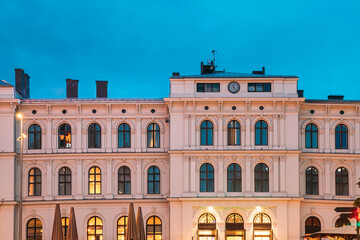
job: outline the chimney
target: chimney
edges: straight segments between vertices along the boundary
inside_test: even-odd
[[[252,71],[252,74],[258,74],[265,75],[265,67],[262,67],[262,71],[255,71],[257,70]]]
[[[107,98],[107,89],[108,81],[96,81],[96,98]]]
[[[297,90],[298,96],[299,97],[304,97],[304,90]]]
[[[24,70],[22,69],[15,69],[15,89],[19,92],[22,97],[22,99],[26,98],[30,98],[29,80],[30,78],[28,74],[24,73]]]
[[[328,100],[339,100],[337,101],[343,100],[344,96],[342,95],[329,95],[328,98]]]
[[[66,93],[66,98],[78,98],[78,84],[79,80],[67,79],[66,80],[66,86],[67,84]]]

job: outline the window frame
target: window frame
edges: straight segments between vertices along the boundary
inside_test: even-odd
[[[68,229],[69,225],[69,217],[62,217],[61,220],[62,226],[63,236],[63,240],[66,240],[67,238]]]
[[[228,165],[227,170],[227,192],[242,192],[242,170],[240,165],[236,163],[232,163]],[[229,185],[229,181],[237,181],[237,184],[236,182],[231,185]],[[232,173],[233,177],[234,178],[230,178],[229,176],[230,174],[228,173]],[[239,178],[236,178],[236,173],[239,173]],[[233,167],[233,170],[230,170],[230,167]],[[236,169],[237,167],[238,169],[238,170]],[[236,187],[237,186],[239,187]]]
[[[118,218],[117,222],[117,226],[116,231],[117,229],[117,235],[116,233],[117,238],[115,239],[119,240],[120,239],[125,240],[127,230],[128,220],[128,216],[122,216]],[[119,233],[119,228],[124,228],[124,233]],[[119,224],[119,223],[122,218],[124,218],[124,224]]]
[[[42,221],[38,218],[33,218],[29,219],[26,225],[26,240],[37,240],[42,239],[43,235],[43,226]],[[33,231],[35,235],[33,236],[29,236],[29,229],[33,229]],[[29,225],[31,221],[35,221],[33,227],[29,227]],[[37,221],[38,223],[39,221],[41,226],[38,227],[37,225]],[[38,233],[41,235],[39,237],[37,234]],[[38,231],[37,230],[37,229],[41,229]]]
[[[263,163],[259,163],[255,166],[254,171],[254,191],[257,192],[263,192],[267,193],[270,192],[270,173],[269,175],[270,170],[267,164]],[[258,190],[257,185],[258,182],[260,184],[260,188]],[[260,178],[257,178],[258,173],[260,174]],[[265,167],[266,167],[267,170],[266,171],[262,168]],[[259,170],[260,167],[260,172]],[[258,167],[259,165],[259,169]]]
[[[231,120],[228,124],[227,128],[228,139],[227,137],[228,142],[228,146],[240,146],[241,144],[241,126],[238,120]]]
[[[214,180],[215,178],[215,174],[213,165],[210,163],[203,163],[200,168],[200,192],[214,192],[215,190]],[[203,184],[204,182],[205,184],[205,189],[202,188]],[[206,177],[202,177],[204,172],[205,176]],[[211,175],[212,173],[212,177],[211,179]]]
[[[101,195],[102,191],[102,175],[100,167],[96,166],[93,166],[89,168],[88,173],[88,194],[91,195]],[[96,190],[97,183],[101,184],[100,185],[100,191],[99,194]],[[93,183],[93,193],[91,193],[91,183]],[[97,176],[100,176],[100,180],[99,181],[97,180],[96,179]],[[93,174],[94,180],[90,180],[90,179]],[[91,173],[91,170],[94,169],[94,173]],[[96,171],[99,170],[99,172]]]
[[[349,141],[349,132],[348,128],[345,124],[339,123],[335,128],[335,149],[348,149]]]
[[[151,236],[153,240],[158,239],[155,237],[160,235],[161,239],[162,237],[162,222],[161,218],[155,215],[153,215],[149,217],[146,222],[146,239],[150,239],[148,238]],[[160,225],[160,234],[157,234],[156,228],[159,227]],[[153,219],[153,224],[149,224],[149,222],[152,217]],[[149,231],[149,227],[151,227],[155,230],[152,232]],[[156,224],[156,220],[157,218],[160,222],[160,224]],[[148,234],[151,233],[153,234]]]
[[[160,194],[161,184],[160,186],[161,181],[161,177],[160,172],[161,174],[159,167],[155,166],[150,166],[147,172],[147,193],[150,194]],[[156,176],[158,175],[158,180],[156,180]],[[150,176],[152,176],[152,180],[150,180]],[[151,193],[150,190],[150,189],[152,189]],[[157,172],[155,171],[153,170],[157,170]],[[150,187],[152,184],[152,188]],[[153,172],[150,172],[151,171]]]
[[[248,83],[248,92],[272,92],[272,88],[271,83],[265,82],[263,83]],[[254,89],[254,91],[250,89],[253,87]],[[262,91],[261,89],[262,87]]]
[[[61,167],[58,172],[58,195],[71,195],[72,193],[72,172],[70,168],[65,166],[63,167]],[[64,186],[64,193],[61,193],[61,187],[62,183]],[[63,173],[61,173],[61,169],[62,171],[64,168],[65,172]],[[70,179],[68,182],[67,177],[71,176],[70,177]],[[65,178],[64,179],[62,182],[61,177]],[[68,189],[69,189],[69,191],[65,191]]]
[[[317,125],[313,123],[310,123],[306,125],[305,130],[305,148],[312,149],[318,149],[318,129]],[[316,141],[314,141],[314,138],[316,138]]]
[[[348,170],[344,167],[338,167],[335,171],[335,195],[338,196],[349,196],[349,174]],[[341,173],[338,172],[339,168],[341,171]],[[342,182],[345,180],[346,178],[346,182]]]
[[[205,120],[201,122],[200,127],[200,145],[203,146],[213,146],[214,142],[214,126],[211,120]],[[204,138],[203,139],[203,134],[205,134]],[[204,141],[202,140],[205,139]]]
[[[88,148],[101,148],[101,128],[100,124],[96,123],[91,123],[88,128]]]
[[[61,149],[71,149],[72,147],[72,135],[71,131],[72,129],[69,123],[63,123],[59,126],[58,131],[58,148]],[[67,137],[69,133],[70,137],[70,141],[68,143],[66,140],[66,135]],[[62,141],[61,136],[64,136],[64,138]]]
[[[268,127],[268,123],[264,120],[258,120],[255,124],[255,146],[268,146],[268,140],[269,136]],[[263,139],[263,135],[266,134],[266,139]],[[262,141],[265,140],[265,143]],[[257,124],[259,123],[260,125]],[[265,123],[265,127],[264,125]]]
[[[92,216],[92,217],[91,216],[87,222],[87,227],[86,229],[87,235],[86,239],[88,240],[93,239],[88,237],[95,237],[96,240],[98,236],[103,238],[104,232],[103,220],[100,217],[96,216]],[[95,231],[95,233],[94,234],[90,234],[89,227],[94,227]],[[92,218],[94,218],[95,220],[94,219],[95,224],[93,225],[89,225],[89,223]],[[101,234],[98,234],[97,231],[98,230],[98,226],[101,226]],[[99,220],[101,221],[101,224],[97,224],[98,219]]]
[[[319,195],[319,173],[317,168],[312,166],[309,166],[305,171],[305,175],[306,191],[306,195]],[[310,177],[311,181],[308,180]],[[312,181],[315,179],[316,179],[316,181]],[[311,171],[309,174],[309,170]]]
[[[41,196],[42,190],[42,173],[40,169],[36,167],[34,167],[30,169],[28,173],[28,196]],[[30,191],[31,193],[31,187],[32,185],[33,192],[31,195]],[[32,181],[31,182],[31,178],[32,176],[34,180]],[[32,174],[31,172],[33,169],[34,173]]]
[[[125,123],[121,123],[118,128],[118,148],[131,148],[131,128],[129,124]],[[120,139],[122,139],[123,144],[121,147],[120,144]],[[127,139],[127,135],[128,137],[128,141],[126,141]],[[120,128],[123,127],[122,129]]]
[[[42,130],[39,124],[33,123],[35,124],[31,124],[28,129],[28,149],[31,150],[41,149],[42,147]],[[33,140],[33,144],[31,144],[31,140]]]
[[[196,92],[202,92],[200,93],[205,92],[220,92],[220,83],[196,83]]]
[[[156,123],[152,122],[154,123],[150,123],[147,127],[147,148],[160,148],[160,126]]]
[[[125,166],[121,166],[118,170],[118,194],[121,195],[131,194],[131,171],[129,167]],[[122,193],[121,190],[121,186],[123,186],[124,191]],[[129,185],[128,187],[129,191],[127,193],[126,188],[127,190],[127,185]],[[123,173],[121,173],[121,170],[123,170]],[[128,176],[129,180],[126,180]],[[120,179],[122,178],[123,180]]]
[[[305,234],[309,234],[319,231],[321,231],[321,222],[317,217],[313,216],[309,216],[305,221]],[[317,226],[314,222],[315,219],[318,223],[318,224]],[[309,225],[306,224],[308,223],[306,222],[311,221],[311,224]]]

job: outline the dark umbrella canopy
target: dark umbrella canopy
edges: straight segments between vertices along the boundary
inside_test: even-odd
[[[67,240],[78,240],[78,236],[77,229],[76,221],[74,209],[75,208],[71,207],[69,223],[67,234]]]
[[[143,217],[141,207],[138,207],[138,211],[136,221],[137,230],[138,234],[138,240],[146,240],[145,232]]]
[[[128,222],[127,228],[126,235],[125,239],[128,240],[138,240],[137,233],[136,222],[134,208],[133,203],[131,202],[129,207]]]
[[[60,208],[59,204],[56,204],[54,218],[52,234],[52,236],[51,240],[62,240],[63,238],[62,226],[61,221],[61,217]]]

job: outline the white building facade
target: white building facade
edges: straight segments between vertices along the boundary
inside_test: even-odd
[[[0,227],[1,239],[18,239],[18,211],[20,176],[22,170],[22,239],[50,239],[54,214],[55,204],[60,203],[65,230],[71,207],[75,208],[79,239],[124,239],[129,202],[142,209],[148,239],[194,240],[227,239],[271,239],[276,240],[297,239],[309,232],[349,224],[351,220],[339,219],[339,214],[334,211],[334,207],[349,207],[360,194],[357,184],[360,177],[360,101],[345,101],[339,96],[331,96],[326,100],[306,100],[297,88],[298,76],[265,75],[265,70],[251,74],[230,73],[211,71],[196,75],[183,76],[175,72],[170,79],[170,93],[168,98],[151,100],[98,98],[94,99],[30,99],[22,97],[17,88],[3,81],[0,85],[0,124],[2,134],[0,140]],[[23,168],[20,169],[20,145],[16,140],[20,135],[20,121],[16,116],[19,112],[23,117],[22,131],[26,134],[23,149]]]

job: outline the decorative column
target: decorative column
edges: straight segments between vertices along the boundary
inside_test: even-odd
[[[196,149],[199,149],[200,143],[200,126],[196,125],[195,128],[196,131],[195,132],[196,139],[195,142]]]
[[[45,177],[46,181],[45,200],[52,200],[53,192],[52,190],[53,186],[52,182],[53,178],[52,167],[53,164],[52,159],[47,159],[46,162],[46,172]]]
[[[189,172],[190,168],[190,156],[186,156],[188,155],[184,156],[183,161],[183,169],[184,167],[183,171],[184,175],[183,174],[184,180],[184,193],[188,193],[189,192],[190,184],[190,176]]]
[[[269,134],[268,138],[269,136],[269,141],[268,146],[269,144],[269,149],[273,149],[274,145],[273,147],[273,141],[274,143],[273,139],[274,135],[274,130],[273,132],[274,128],[273,125],[270,125],[269,128]]]
[[[186,114],[185,113],[183,117],[184,119],[184,149],[188,149],[190,144],[189,143],[189,121],[190,115]]]
[[[81,145],[82,143],[82,131],[81,133],[82,125],[82,119],[80,118],[76,118],[76,126],[77,132],[76,130],[76,135],[75,139],[72,140],[75,140],[75,144],[74,148],[75,148],[77,153],[83,152],[82,151]]]
[[[355,153],[360,153],[360,119],[357,118],[355,121],[355,138],[354,145]]]
[[[141,118],[137,117],[136,120],[136,146],[135,144],[136,148],[136,152],[141,152],[142,147],[141,146],[141,135],[142,131],[141,126]]]
[[[274,168],[273,175],[273,180],[274,178],[273,185],[274,183],[273,191],[274,193],[278,193],[280,191],[280,187],[279,176],[280,176],[279,171],[280,167],[279,160],[279,156],[275,155],[273,157],[273,170]]]
[[[325,160],[325,176],[324,180],[325,195],[325,199],[331,199],[331,173],[330,169],[331,165],[331,159],[327,158]]]
[[[280,147],[284,148],[285,146],[285,117],[284,115],[280,115],[280,132],[279,137]]]
[[[112,130],[111,132],[112,126],[111,127],[112,123],[112,122],[111,118],[107,117],[109,118],[106,118],[106,127],[107,131],[106,138],[106,144],[105,146],[106,152],[112,152]]]
[[[111,159],[106,159],[106,167],[107,171],[106,178],[106,186],[107,184],[105,198],[108,199],[112,199],[113,197],[112,189],[113,183],[113,160]]]
[[[335,129],[331,129],[329,130],[330,136],[330,152],[335,152]]]
[[[101,129],[101,152],[105,152],[107,144],[106,133],[108,132],[106,128],[105,127],[102,131]]]
[[[354,130],[352,129],[350,130],[349,131],[349,144],[348,142],[349,146],[348,145],[350,152],[350,153],[354,153],[355,145],[354,147],[355,141],[355,137]]]
[[[141,143],[141,148],[143,152],[146,152],[147,148],[146,133],[147,132],[146,129],[141,129],[141,140],[142,138]]]
[[[224,116],[220,115],[218,117],[218,139],[217,137],[218,141],[217,148],[220,149],[224,149],[224,145],[223,132],[223,117]]]
[[[86,177],[86,173],[82,168],[83,164],[83,160],[81,159],[77,159],[76,162],[76,180],[75,189],[74,189],[76,194],[75,195],[75,199],[83,199],[83,178]]]
[[[193,149],[197,146],[196,137],[196,115],[190,115],[191,122],[190,131],[191,136],[191,140],[190,144]]]
[[[324,152],[325,148],[325,141],[324,139],[325,131],[322,127],[320,130],[319,128],[319,138],[318,145],[320,152]],[[305,132],[304,134],[304,148],[305,146]]]
[[[286,184],[285,186],[286,180],[286,157],[285,155],[281,155],[280,158],[280,180],[279,178],[280,186],[280,192],[282,193],[286,193]]]
[[[253,187],[252,181],[251,179],[253,175],[251,169],[251,157],[250,155],[246,155],[245,158],[245,175],[246,179],[245,184],[245,196],[252,196],[252,185]]]
[[[251,141],[250,143],[251,139],[251,131],[250,127],[251,125],[250,120],[250,116],[248,115],[246,115],[245,124],[246,131],[245,132],[245,149],[250,149]]]
[[[255,126],[250,126],[250,135],[249,133],[250,137],[250,144],[249,144],[251,149],[254,149],[255,147]]]
[[[329,130],[330,120],[329,118],[325,118],[325,132],[324,136],[325,148],[325,153],[329,153],[330,151],[330,134]]]
[[[165,129],[162,128],[160,131],[160,150],[161,148],[164,149],[166,148],[165,139],[165,131],[166,133]]]
[[[278,114],[274,114],[273,117],[274,126],[273,137],[273,148],[276,148],[274,149],[278,148],[278,122],[279,116]]]
[[[142,160],[141,158],[137,158],[136,161],[136,194],[135,198],[143,198],[143,188],[142,184],[143,182],[142,175],[143,177],[142,164]]]
[[[217,193],[217,197],[223,197],[225,196],[224,191],[224,157],[220,155],[219,157],[218,155],[217,167],[218,165],[218,178],[217,180],[215,176],[215,180],[218,184],[217,185],[219,187],[215,188],[215,189]],[[216,182],[215,185],[216,186]]]
[[[196,158],[195,156],[191,156],[190,159],[190,192],[196,194],[196,190],[195,186],[196,182],[195,176],[196,178],[196,165],[195,167],[196,162]]]

